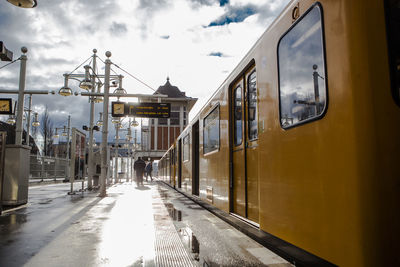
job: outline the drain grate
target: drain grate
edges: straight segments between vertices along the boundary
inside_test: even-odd
[[[184,267],[191,266],[195,266],[192,261],[192,260],[181,241],[180,237],[175,228],[172,221],[166,208],[159,206],[153,206],[154,215],[155,233],[155,260],[156,266],[180,266]]]

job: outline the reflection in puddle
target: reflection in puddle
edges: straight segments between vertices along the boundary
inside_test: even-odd
[[[185,245],[189,250],[189,252],[191,252],[193,258],[197,261],[201,260],[200,259],[199,255],[200,253],[200,245],[197,238],[194,234],[190,228],[186,227],[178,230],[178,232],[180,235],[182,240]]]
[[[175,221],[182,221],[182,214],[181,210],[179,210],[175,209],[173,204],[169,203],[165,203],[165,205],[168,211],[170,217]]]

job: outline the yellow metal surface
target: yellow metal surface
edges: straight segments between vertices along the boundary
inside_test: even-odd
[[[248,123],[249,119],[248,108],[249,103],[248,102],[248,85],[249,75],[254,71],[254,67],[250,69],[246,72],[245,88],[246,92],[245,97],[245,117],[244,115],[245,121],[244,120],[245,130],[245,138],[246,158],[245,160],[246,164],[246,168],[247,208],[247,219],[257,223],[259,222],[259,198],[260,194],[259,189],[259,168],[260,164],[258,154],[259,153],[258,146],[258,139],[252,140],[249,137],[249,132]]]
[[[233,183],[232,185],[233,189],[233,212],[236,214],[246,218],[247,212],[246,189],[246,162],[245,140],[243,140],[245,130],[243,120],[240,120],[241,129],[238,134],[241,136],[240,144],[235,144],[234,135],[236,134],[232,133],[232,158],[233,165],[232,169]],[[237,108],[241,109],[240,110],[240,114],[244,114],[243,110],[244,104],[243,98],[244,94],[243,88],[244,86],[243,78],[231,87],[232,93],[231,92],[232,99],[232,103],[236,102],[235,101],[235,91],[240,90],[241,99],[240,104]],[[235,112],[233,104],[232,105],[232,114]],[[236,130],[232,127],[233,132]],[[242,119],[245,115],[241,115]],[[234,125],[237,122],[233,122]]]
[[[300,17],[317,2],[309,0],[292,1],[234,70],[215,94],[200,111],[200,198],[206,199],[207,186],[213,189],[213,205],[229,213],[229,200],[233,199],[233,213],[246,217],[246,198],[245,183],[247,174],[247,218],[260,224],[260,229],[338,266],[400,266],[400,244],[398,240],[400,233],[400,171],[399,167],[400,143],[400,108],[393,100],[390,87],[383,1],[365,0],[321,0],[326,54],[325,58],[328,99],[327,113],[320,119],[285,130],[280,126],[279,85],[277,49],[279,40],[291,27],[297,18],[292,15],[298,12]],[[237,78],[244,74],[253,60],[257,71],[259,140],[233,148],[231,157],[230,124],[229,91]],[[220,149],[207,155],[203,155],[203,119],[218,102],[220,106]],[[229,194],[229,160],[233,163],[233,195]],[[192,177],[190,163],[184,163],[181,177]]]

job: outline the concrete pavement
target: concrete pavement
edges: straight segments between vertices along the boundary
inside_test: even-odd
[[[276,266],[292,266],[285,261],[184,196],[161,183],[155,182],[147,183],[141,188],[129,182],[115,185],[109,188],[107,197],[99,199],[97,192],[80,192],[75,195],[68,195],[70,184],[56,184],[35,186],[29,189],[29,204],[24,208],[3,214],[0,218],[0,266]],[[79,190],[80,182],[74,187]]]

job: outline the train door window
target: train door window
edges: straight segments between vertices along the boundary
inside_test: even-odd
[[[327,101],[327,89],[326,82],[325,61],[322,13],[322,8],[318,3],[306,12],[304,16],[298,20],[290,30],[283,35],[278,44],[278,60],[279,82],[280,110],[280,123],[283,128],[289,128],[295,125],[311,121],[322,117],[326,109]]]
[[[248,138],[249,140],[253,140],[257,139],[258,135],[258,119],[257,100],[257,96],[256,75],[256,71],[254,70],[249,76],[248,74],[247,83],[248,93],[247,97],[248,101]]]
[[[235,146],[241,145],[242,143],[242,115],[242,88],[239,84],[234,90],[234,99],[233,103],[234,107],[234,116],[233,114],[234,120],[234,142]]]
[[[385,10],[387,31],[387,35],[389,54],[389,59],[391,80],[392,94],[396,103],[400,106],[400,36],[398,32],[400,25],[400,0],[385,0]]]
[[[205,117],[203,121],[203,143],[204,149],[203,153],[206,154],[208,153],[219,149],[220,141],[220,133],[219,129],[220,125],[219,120],[219,105]]]
[[[183,139],[183,161],[185,162],[190,160],[190,150],[189,146],[190,140],[190,136],[188,133]]]

